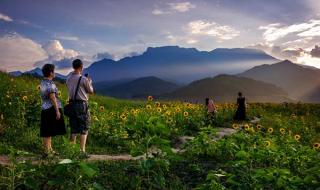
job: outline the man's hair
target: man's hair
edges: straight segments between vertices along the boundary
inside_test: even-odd
[[[53,72],[54,72],[55,66],[52,64],[45,64],[42,68],[42,72],[44,77],[49,77],[52,71]]]
[[[238,96],[242,96],[242,93],[240,92],[238,92]]]
[[[78,69],[83,66],[83,64],[81,60],[79,59],[75,59],[72,63],[72,65],[74,69]]]

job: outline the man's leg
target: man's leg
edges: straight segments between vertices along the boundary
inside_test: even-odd
[[[76,144],[76,136],[77,138],[76,134],[71,134],[70,137],[70,142],[74,144]]]
[[[43,137],[44,149],[45,153],[49,153],[51,150],[51,137],[45,137],[44,139]]]
[[[80,149],[82,152],[86,152],[85,151],[86,146],[87,134],[81,134],[80,137]]]

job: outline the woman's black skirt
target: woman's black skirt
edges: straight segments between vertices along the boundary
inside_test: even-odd
[[[62,110],[60,109],[61,116],[59,120],[56,119],[56,112],[53,106],[51,108],[44,110],[42,110],[41,115],[41,116],[40,137],[49,137],[66,134],[66,129],[63,116]]]

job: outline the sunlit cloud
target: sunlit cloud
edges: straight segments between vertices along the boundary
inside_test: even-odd
[[[276,23],[270,24],[266,26],[260,26],[259,29],[261,30],[265,30],[264,34],[263,32],[263,37],[266,41],[271,42],[275,41],[286,36],[290,34],[297,34],[297,36],[306,37],[317,35],[319,35],[315,33],[320,30],[320,20],[310,20],[309,22],[297,24],[290,25],[286,26],[279,23]]]
[[[190,33],[190,34],[204,36],[209,36],[218,38],[220,40],[229,40],[239,36],[240,32],[229,26],[225,25],[221,25],[214,22],[210,22],[202,20],[195,20],[197,21],[193,21],[188,24],[188,29]]]
[[[22,36],[18,34],[13,34],[9,35],[6,35],[0,38],[0,69],[3,70],[10,71],[19,70],[24,71],[28,70],[33,67],[34,63],[47,58],[47,54],[42,48],[40,44],[28,38]]]
[[[192,9],[196,8],[196,5],[193,4],[189,2],[181,2],[177,3],[166,3],[163,8],[159,8],[157,5],[155,9],[153,9],[152,14],[157,15],[162,15],[175,13],[179,12],[181,13],[190,11]]]
[[[186,12],[190,10],[191,9],[196,8],[196,5],[193,4],[189,2],[183,2],[179,3],[168,3],[168,4],[172,10],[179,12]]]
[[[0,13],[0,20],[2,20],[7,22],[11,22],[14,20],[8,16],[4,14]]]

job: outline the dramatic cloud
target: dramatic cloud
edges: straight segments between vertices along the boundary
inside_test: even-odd
[[[7,22],[11,22],[14,20],[8,16],[1,13],[0,14],[0,20],[2,20]]]
[[[157,15],[161,15],[174,13],[181,12],[179,13],[187,12],[196,7],[197,6],[189,2],[181,2],[179,3],[169,3],[165,4],[164,8],[159,8],[157,5],[156,7],[152,12],[152,14]]]
[[[183,2],[179,3],[168,3],[168,4],[172,10],[179,12],[186,12],[190,10],[191,9],[196,7],[195,5],[190,3],[191,2]]]
[[[47,58],[47,54],[41,47],[41,45],[28,38],[22,36],[17,34],[12,34],[10,35],[6,35],[0,38],[0,69],[7,71],[13,71],[17,70],[26,71],[32,68],[34,63]]]
[[[241,33],[229,26],[225,25],[220,25],[214,22],[209,22],[201,20],[195,20],[197,21],[193,21],[188,24],[188,29],[190,33],[190,34],[204,36],[209,36],[218,38],[220,40],[228,40],[232,39],[236,37]]]
[[[320,47],[316,45],[315,48],[312,49],[310,53],[311,56],[314,57],[320,58]]]
[[[51,63],[56,65],[57,69],[62,69],[69,68],[71,67],[71,63],[73,59],[79,58],[79,53],[71,49],[64,49],[61,43],[57,40],[53,40],[43,46],[43,48],[46,52],[48,56],[48,58],[37,62],[36,61],[35,66],[41,67],[43,65],[47,63]]]
[[[284,37],[290,34],[295,34],[298,36],[302,37],[319,36],[320,26],[320,20],[309,20],[311,21],[305,23],[295,24],[287,26],[282,25],[279,23],[270,24],[266,26],[260,26],[259,29],[262,30],[266,30],[263,34],[264,39],[269,42],[272,42]]]

